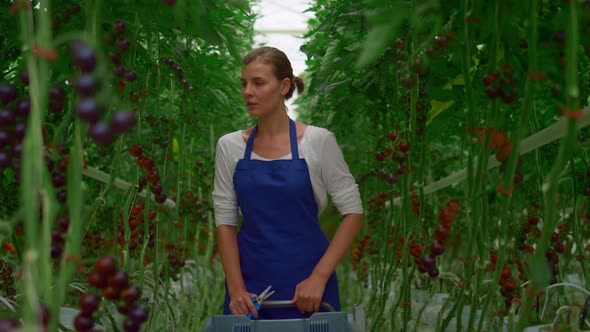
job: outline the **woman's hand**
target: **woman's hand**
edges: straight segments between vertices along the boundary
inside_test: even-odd
[[[243,291],[231,296],[230,297],[229,309],[233,315],[247,315],[251,312],[254,318],[258,318],[258,313],[251,298],[257,294],[250,293],[246,291]]]
[[[321,304],[327,280],[312,274],[311,276],[299,283],[296,287],[294,296],[291,302],[296,304],[298,309],[301,313],[310,312],[318,312]]]

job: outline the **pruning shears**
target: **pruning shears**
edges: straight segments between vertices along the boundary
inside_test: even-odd
[[[270,291],[272,286],[268,286],[262,293],[257,296],[252,296],[251,299],[254,304],[257,311],[259,311],[263,302],[271,295],[276,291]],[[247,317],[251,319],[253,319],[253,315],[252,313],[248,313]]]

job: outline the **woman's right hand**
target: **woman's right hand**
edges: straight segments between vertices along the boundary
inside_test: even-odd
[[[233,315],[247,315],[251,312],[254,318],[258,318],[258,313],[251,298],[258,295],[245,291],[243,291],[231,296],[230,297],[229,309]]]

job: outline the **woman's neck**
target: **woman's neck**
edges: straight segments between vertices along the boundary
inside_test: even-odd
[[[262,117],[258,117],[258,122],[257,137],[274,137],[289,132],[289,121],[290,119],[286,111],[286,110],[281,109],[274,112],[266,115]]]

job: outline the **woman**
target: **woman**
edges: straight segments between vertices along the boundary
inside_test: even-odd
[[[214,189],[213,193],[218,247],[226,278],[226,293],[224,314],[245,315],[252,313],[255,318],[273,319],[280,318],[304,318],[319,310],[321,302],[327,301],[340,311],[340,303],[335,268],[350,247],[362,226],[362,206],[358,187],[350,173],[333,134],[322,128],[296,123],[286,113],[285,101],[291,97],[296,86],[299,94],[303,91],[303,80],[293,76],[291,65],[285,54],[276,48],[264,47],[254,50],[245,56],[241,79],[243,97],[251,116],[257,118],[257,126],[225,135],[217,142]],[[343,218],[334,237],[330,243],[318,224],[318,216],[326,206],[328,192]],[[291,300],[299,310],[267,308],[258,313],[251,299],[270,285],[275,292],[269,300]],[[241,226],[238,233],[238,209],[243,216]]]

